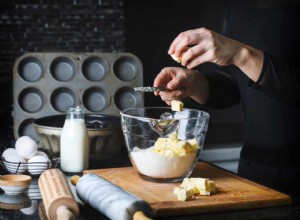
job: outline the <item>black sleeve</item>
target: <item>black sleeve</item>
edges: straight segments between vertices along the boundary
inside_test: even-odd
[[[221,69],[217,69],[217,70],[207,73],[205,73],[209,83],[210,93],[209,98],[205,105],[206,106],[212,109],[220,109],[230,107],[240,102],[240,95],[239,91],[238,86],[235,80],[230,74],[225,71]],[[195,106],[200,105],[190,99],[191,103]]]
[[[300,60],[296,61],[281,59],[275,57],[268,54],[269,53],[264,53],[264,60],[263,69],[259,78],[257,82],[250,81],[249,85],[255,89],[257,89],[274,98],[294,106],[300,107]]]

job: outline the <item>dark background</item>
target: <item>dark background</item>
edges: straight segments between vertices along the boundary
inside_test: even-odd
[[[182,31],[201,27],[205,27],[221,33],[223,23],[224,13],[226,5],[222,0],[123,0],[1,0],[0,5],[0,114],[1,137],[12,130],[12,92],[13,64],[17,57],[27,52],[129,52],[134,54],[142,61],[145,87],[152,85],[156,74],[165,66],[179,66],[167,53],[168,48],[173,39]],[[243,118],[240,105],[227,109],[217,111],[202,107],[212,115],[206,143],[211,144],[241,142],[243,137]],[[166,105],[152,94],[145,94],[145,106],[162,106]],[[200,65],[199,70],[208,71],[212,68],[210,64]]]

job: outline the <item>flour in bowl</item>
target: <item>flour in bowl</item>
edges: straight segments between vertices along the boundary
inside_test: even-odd
[[[198,152],[200,148],[198,142],[194,139],[184,141],[177,139],[177,135],[174,135],[168,138],[158,138],[154,146],[146,149],[141,149],[136,146],[130,154],[133,164],[140,173],[147,176],[155,178],[175,178],[184,176],[190,170],[194,163],[196,159]]]

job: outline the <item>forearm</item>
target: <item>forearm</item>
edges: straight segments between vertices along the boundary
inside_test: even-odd
[[[209,90],[210,92],[209,83],[207,78],[204,74],[198,73],[197,75],[197,79],[194,80],[201,83],[197,84],[193,90],[193,92],[190,97],[191,98],[195,101],[202,105],[206,103],[209,98]]]
[[[240,49],[238,53],[235,56],[233,60],[233,64],[239,68],[244,73],[248,76],[248,78],[255,82],[258,80],[263,68],[264,55],[262,51],[256,49],[246,45],[242,44],[240,44]]]

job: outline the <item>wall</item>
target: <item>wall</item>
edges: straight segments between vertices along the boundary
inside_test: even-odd
[[[0,6],[0,86],[5,89],[0,91],[0,106],[1,128],[10,124],[10,113],[12,102],[12,72],[15,59],[22,54],[28,52],[57,52],[61,51],[68,52],[123,52],[125,47],[124,26],[123,0],[1,0]]]

